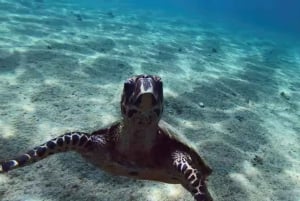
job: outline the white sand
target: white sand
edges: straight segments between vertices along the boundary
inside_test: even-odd
[[[218,24],[197,23],[180,19],[159,18],[157,13],[111,9],[105,9],[93,12],[63,4],[64,9],[51,4],[32,2],[27,5],[12,3],[0,1],[1,22],[0,33],[0,159],[10,158],[67,131],[78,130],[90,132],[110,123],[119,118],[119,101],[123,81],[134,74],[147,73],[160,75],[163,79],[165,90],[165,111],[164,118],[187,138],[198,150],[214,170],[208,184],[216,201],[300,201],[300,80],[300,57],[299,44],[277,36],[263,35],[254,31],[233,31]],[[74,153],[54,155],[41,162],[0,175],[0,201],[91,201],[95,200],[112,201],[118,200],[157,201],[187,201],[193,200],[191,195],[180,186],[146,181],[137,181],[122,177],[113,177],[86,163]]]

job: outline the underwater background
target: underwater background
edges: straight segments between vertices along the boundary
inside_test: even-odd
[[[0,161],[13,157],[68,131],[92,132],[121,118],[119,104],[124,79],[137,74],[155,74],[161,76],[164,83],[165,110],[163,118],[188,140],[213,169],[213,174],[209,177],[208,188],[216,201],[300,201],[300,195],[300,2],[295,0],[282,1],[278,0],[250,1],[224,0],[176,0],[154,1],[88,0],[84,1],[64,0],[0,0]],[[54,155],[37,163],[0,175],[0,201],[91,201],[95,200],[108,201],[124,200],[131,201],[193,201],[192,197],[182,186],[112,176],[87,163],[76,153],[65,153]]]

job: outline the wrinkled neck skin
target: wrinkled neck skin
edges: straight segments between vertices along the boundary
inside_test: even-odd
[[[120,152],[123,153],[141,153],[141,151],[146,152],[150,152],[151,149],[153,145],[157,135],[158,126],[158,122],[153,120],[150,115],[150,117],[138,117],[130,119],[124,119],[123,123],[123,127],[121,135],[119,137],[119,143],[117,147]]]

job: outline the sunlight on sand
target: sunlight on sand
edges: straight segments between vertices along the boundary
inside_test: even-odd
[[[30,100],[26,99],[23,99],[21,103],[20,102],[20,106],[25,112],[30,113],[32,113],[36,111],[36,107],[34,103],[33,104]]]
[[[166,197],[175,199],[179,197],[184,193],[184,190],[182,186],[181,185],[173,184],[165,184],[161,187],[163,188],[153,187],[150,190],[149,196],[148,194],[147,199],[147,200],[152,201],[156,201],[161,200]]]
[[[46,79],[45,78],[44,82],[46,85],[55,86],[60,85],[58,84],[62,81],[57,79],[55,79],[50,77]]]
[[[55,201],[51,199],[46,199],[46,200],[42,197],[40,197],[33,195],[24,195],[22,198],[23,201],[39,201],[43,200],[47,201]]]
[[[103,125],[108,125],[115,121],[116,121],[116,116],[108,114],[105,114],[105,118],[101,119],[101,122],[103,122]]]
[[[17,85],[18,83],[17,78],[16,80],[17,76],[16,78],[15,74],[10,73],[2,74],[1,72],[0,77],[0,79],[2,82],[5,81],[9,84],[12,85]]]
[[[255,190],[256,192],[256,186],[253,184],[251,182],[244,174],[238,173],[232,173],[229,175],[231,179],[238,183],[240,185],[245,189],[247,189],[254,192]]]
[[[258,169],[251,164],[250,162],[246,161],[244,161],[242,165],[242,172],[240,173],[230,173],[229,175],[232,180],[236,182],[246,190],[249,192],[251,192],[250,195],[255,192],[259,192],[258,185],[257,187],[256,181],[261,179],[261,176]],[[254,198],[256,195],[257,194],[253,194]]]
[[[8,176],[4,174],[0,174],[0,185],[2,185],[8,182],[9,180]],[[0,167],[1,168],[1,165]],[[0,169],[0,170],[1,170],[2,169]]]
[[[57,126],[50,122],[46,123],[47,122],[41,122],[37,125],[38,129],[37,133],[39,133],[38,137],[33,140],[35,140],[37,141],[33,143],[38,143],[43,142],[49,140],[50,137],[49,136],[51,133],[55,135],[51,137],[56,137],[57,135],[64,134],[60,132],[62,132],[62,128]]]
[[[281,150],[283,150],[282,148],[290,148],[290,145],[295,144],[293,143],[297,142],[298,135],[294,130],[288,129],[291,126],[288,121],[284,121],[283,119],[279,119],[277,115],[277,119],[266,119],[265,122],[266,126],[267,124],[267,129],[271,132],[269,133],[273,133],[276,138],[272,138],[272,140],[274,144],[274,146],[278,147],[279,144],[281,147]],[[285,116],[289,118],[292,116],[288,115],[290,116]],[[281,134],[284,133],[284,135]],[[287,124],[289,125],[284,125]]]
[[[35,107],[34,104],[30,103],[26,103],[28,104],[23,104],[23,105],[22,109],[27,112],[34,112],[35,111]]]
[[[298,184],[300,184],[300,174],[297,168],[299,168],[300,166],[297,167],[292,169],[286,169],[284,170],[285,174],[287,174],[292,181]]]
[[[166,186],[164,187],[166,187],[165,191],[167,195],[167,197],[175,199],[179,197],[185,192],[185,190],[181,185],[177,184],[166,184]]]
[[[252,178],[260,175],[259,170],[255,167],[248,161],[244,161],[243,164],[243,168],[244,172],[247,176]]]
[[[6,123],[0,120],[0,129],[2,134],[2,138],[7,139],[11,138],[11,137],[15,136],[16,132],[16,131],[13,127]]]
[[[170,89],[171,88],[164,88],[164,97],[171,97],[175,98],[180,95],[179,94],[179,93],[175,91]]]
[[[147,197],[147,200],[151,201],[155,201],[160,200],[165,196],[163,196],[164,192],[160,189],[156,187],[151,187],[153,188],[149,189],[150,192]]]

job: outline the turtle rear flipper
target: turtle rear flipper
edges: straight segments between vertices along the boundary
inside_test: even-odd
[[[83,149],[89,148],[92,142],[92,138],[89,134],[81,132],[70,132],[72,133],[67,133],[51,140],[45,143],[30,150],[26,153],[9,160],[3,161],[0,162],[0,173],[9,171],[16,168],[28,165],[34,162],[40,161],[50,155],[57,153],[69,151],[73,151]]]

